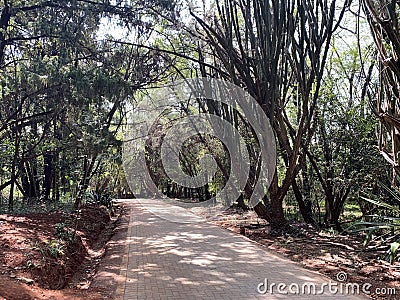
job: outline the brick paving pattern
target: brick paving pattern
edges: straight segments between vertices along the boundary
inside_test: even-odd
[[[158,215],[180,217],[189,222],[192,217],[196,221],[198,217],[187,212],[183,213],[181,208],[165,204],[162,209],[150,201],[144,207],[135,200],[130,200],[131,216],[126,245],[126,251],[122,268],[122,275],[126,276],[126,280],[120,291],[120,299],[128,300],[163,299],[183,300],[208,299],[285,299],[289,298],[298,299],[367,299],[360,296],[354,296],[339,294],[331,295],[326,287],[324,295],[309,295],[279,294],[276,285],[271,293],[261,294],[257,292],[257,285],[267,279],[270,288],[272,283],[284,283],[288,286],[292,283],[297,283],[301,289],[302,284],[307,282],[315,284],[318,291],[323,283],[329,283],[329,279],[317,273],[304,269],[292,262],[267,251],[246,238],[205,222],[185,223],[179,223],[168,221]],[[151,213],[147,208],[152,206],[156,207],[157,214]]]

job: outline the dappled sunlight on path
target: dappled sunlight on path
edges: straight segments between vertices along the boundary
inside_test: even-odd
[[[178,223],[172,222],[151,213],[136,201],[132,199],[131,206],[131,217],[127,240],[127,256],[123,267],[127,277],[124,287],[123,299],[250,299],[286,299],[291,296],[296,299],[362,299],[350,295],[330,294],[327,286],[323,295],[301,294],[301,288],[304,283],[315,284],[317,293],[321,288],[322,283],[328,284],[330,279],[311,271],[305,270],[294,263],[271,253],[246,238],[205,222],[185,223]],[[280,294],[275,284],[286,284],[285,292],[289,291],[288,286],[297,284],[300,288],[300,295]],[[162,213],[167,214],[181,214],[181,210],[167,204]],[[268,285],[266,294],[260,294],[257,290],[258,285],[267,281]],[[197,217],[185,211],[185,220]],[[260,287],[261,290],[266,288],[265,284]],[[161,211],[161,207],[157,206],[156,210]]]

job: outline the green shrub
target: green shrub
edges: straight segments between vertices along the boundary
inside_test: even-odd
[[[371,251],[377,251],[381,249],[386,249],[382,258],[393,264],[396,261],[400,261],[400,209],[400,191],[396,188],[390,188],[380,183],[383,190],[390,197],[385,197],[373,195],[363,196],[361,199],[370,203],[376,207],[377,212],[376,214],[364,216],[370,220],[368,222],[364,221],[356,222],[346,229],[347,232],[354,233],[365,232],[364,247],[365,249]]]

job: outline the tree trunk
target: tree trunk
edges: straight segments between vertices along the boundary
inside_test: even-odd
[[[316,223],[313,217],[311,206],[311,202],[309,201],[304,201],[302,194],[298,186],[296,181],[293,181],[292,188],[300,210],[302,216],[305,222],[314,226],[316,225]]]
[[[267,220],[270,224],[272,231],[279,232],[284,231],[287,225],[287,221],[284,214],[283,205],[283,200],[286,194],[282,192],[278,185],[277,173],[275,169],[275,173],[271,185],[269,189],[270,195],[270,199],[266,196],[264,196],[263,200],[254,206],[254,210],[260,218]]]
[[[5,1],[0,18],[0,67],[4,62],[5,51],[6,49],[5,48],[7,44],[6,35],[7,28],[9,24],[11,16],[11,7]]]
[[[44,165],[44,169],[43,194],[45,200],[48,201],[49,199],[52,185],[53,173],[53,154],[49,152],[45,152],[44,154],[43,152]]]
[[[244,210],[247,210],[248,208],[244,201],[244,197],[242,193],[237,200],[238,206]]]
[[[16,178],[16,167],[18,158],[20,141],[19,132],[17,132],[15,137],[15,141],[14,146],[15,146],[12,164],[11,169],[11,183],[9,196],[8,207],[9,211],[13,211],[14,207],[14,189]]]
[[[272,220],[271,213],[270,209],[267,209],[266,204],[265,206],[263,202],[260,202],[253,208],[256,213],[260,218],[264,219],[270,223],[271,223]]]

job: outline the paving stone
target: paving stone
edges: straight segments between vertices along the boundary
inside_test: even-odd
[[[135,200],[125,201],[131,207],[131,217],[128,231],[126,252],[121,269],[121,275],[126,276],[126,280],[117,299],[129,300],[158,299],[188,300],[223,299],[244,300],[253,299],[285,299],[289,298],[300,299],[368,299],[363,295],[354,295],[332,294],[326,288],[324,294],[320,295],[311,294],[307,295],[281,294],[278,290],[278,284],[296,284],[300,287],[306,283],[316,284],[317,290],[324,284],[328,284],[330,279],[315,272],[303,269],[297,264],[272,253],[246,238],[215,226],[204,221],[199,221],[200,218],[166,203],[161,207],[159,203],[154,204],[157,215],[150,212],[153,205],[151,201],[145,201],[145,207],[139,203],[145,200]],[[257,286],[262,282],[267,283],[270,289],[264,294],[260,294],[257,290]],[[171,222],[167,219],[177,219],[183,214],[184,223]],[[195,222],[189,224],[192,217]]]

